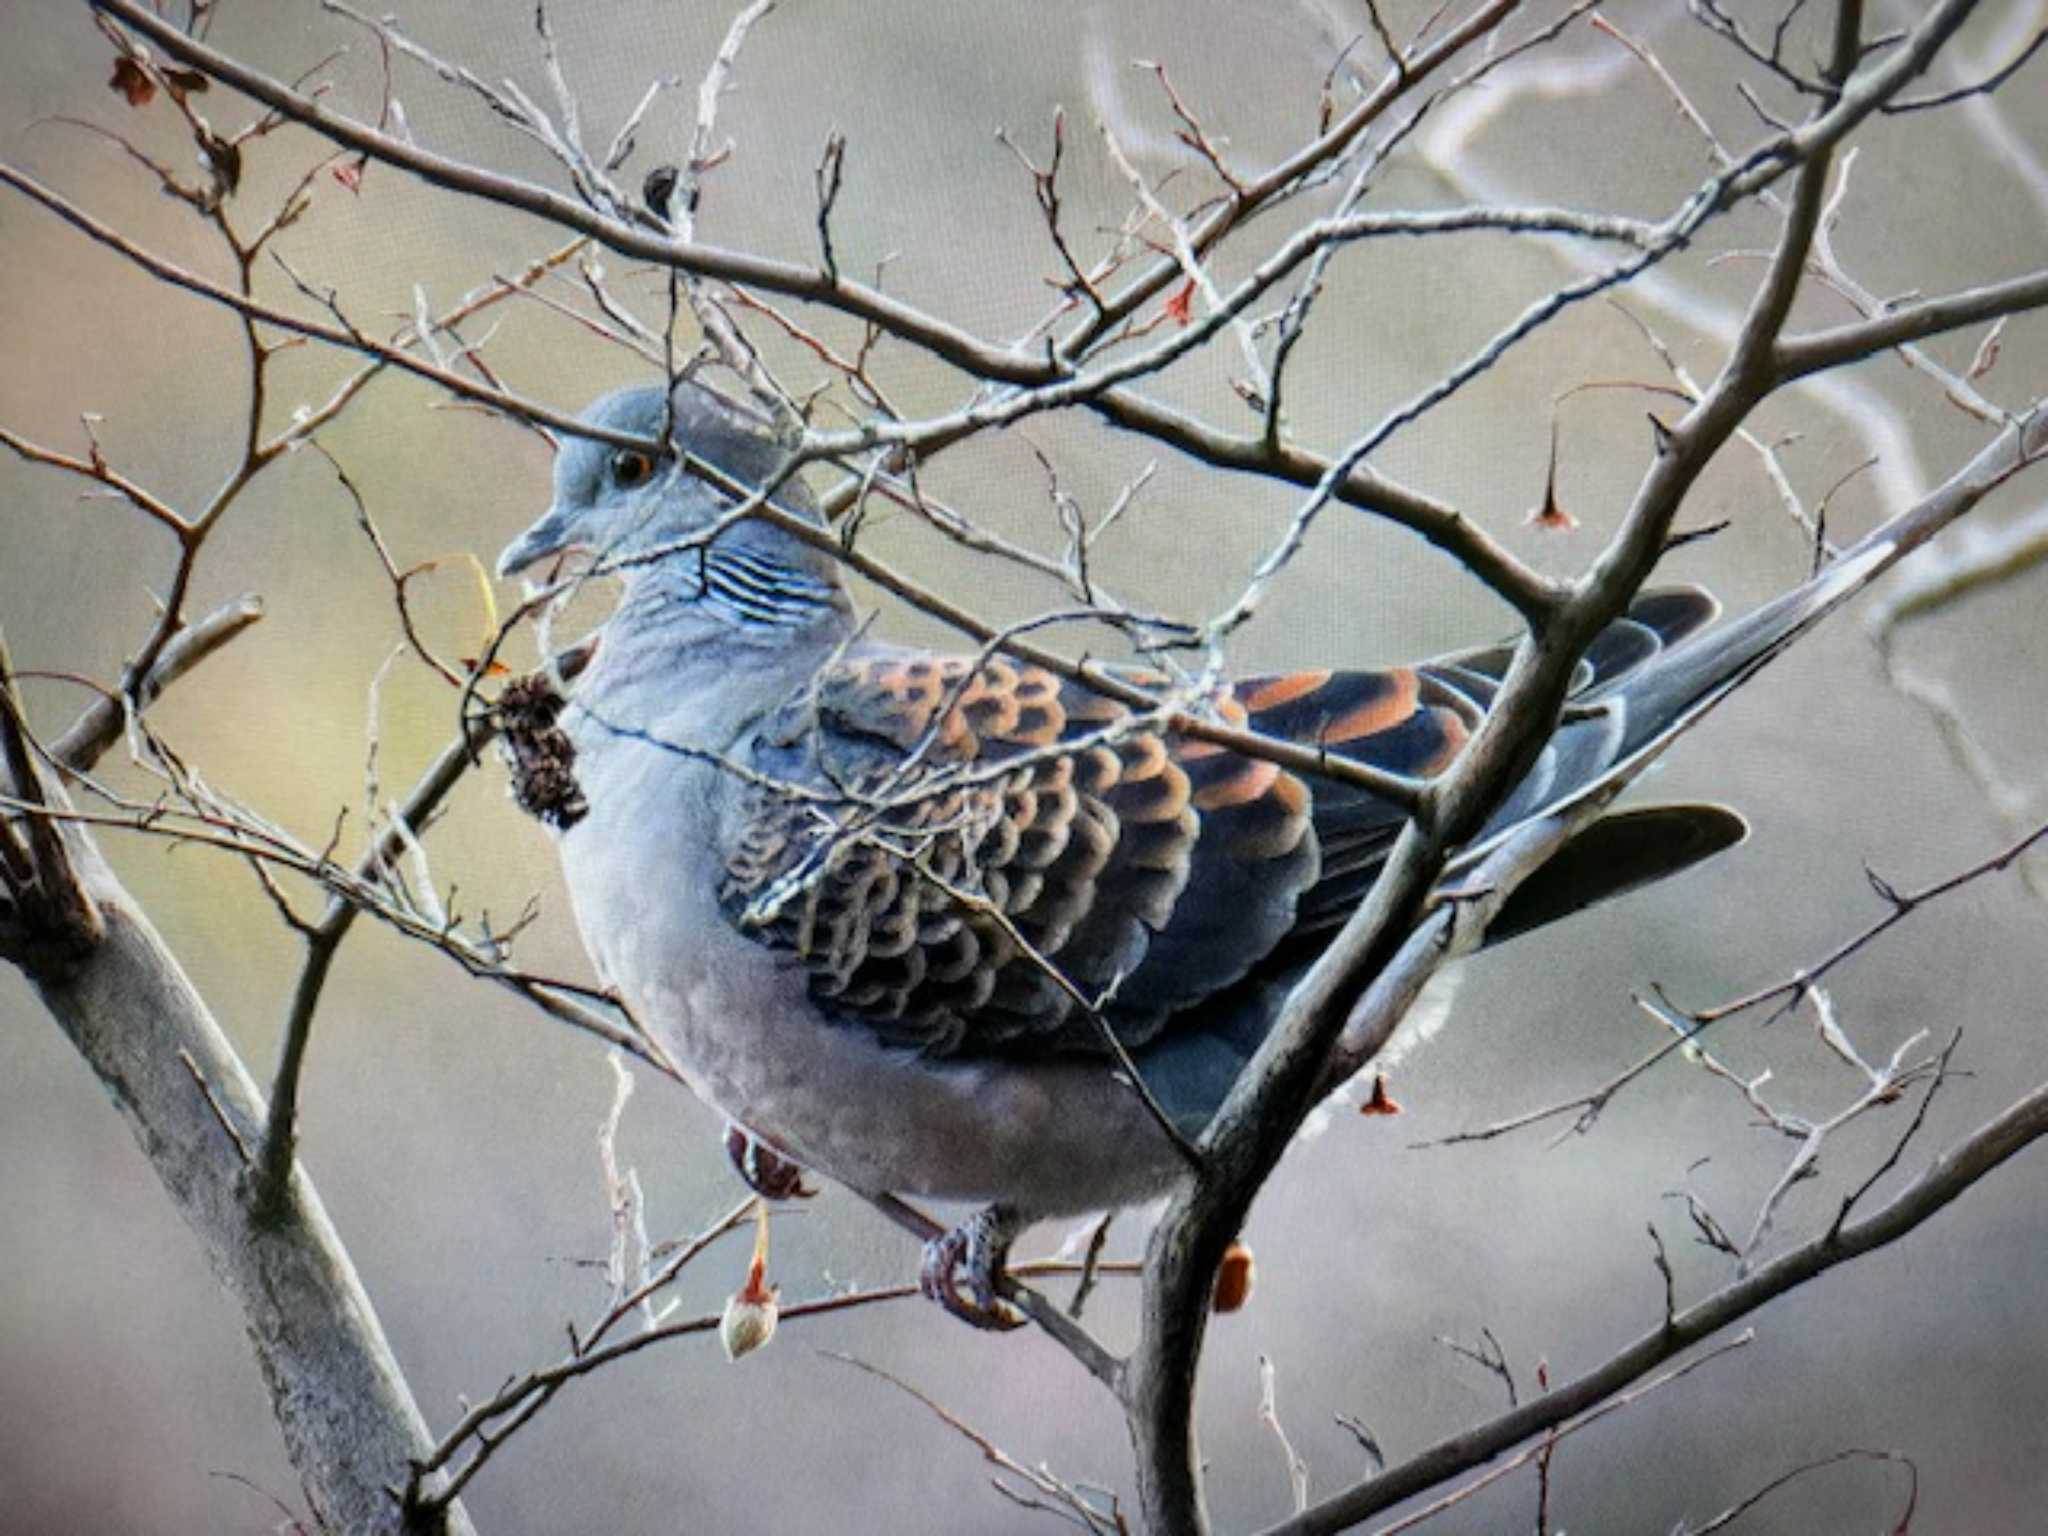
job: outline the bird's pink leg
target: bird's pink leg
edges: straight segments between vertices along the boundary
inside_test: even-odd
[[[920,1288],[925,1296],[940,1303],[949,1313],[977,1328],[1002,1331],[1022,1326],[1025,1319],[998,1296],[997,1288],[1011,1245],[1024,1223],[1016,1208],[1001,1204],[987,1206],[950,1231],[926,1243],[920,1270]]]

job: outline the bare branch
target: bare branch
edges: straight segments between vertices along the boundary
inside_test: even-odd
[[[156,934],[94,855],[88,881],[107,930],[88,958],[68,977],[39,977],[40,994],[66,1035],[107,1085],[168,1193],[196,1232],[220,1281],[244,1312],[280,1428],[317,1520],[325,1526],[383,1533],[404,1528],[392,1493],[431,1441],[363,1288],[303,1171],[293,1175],[278,1214],[259,1235],[249,1223],[242,1154],[256,1138],[264,1114],[261,1096],[207,1008]],[[459,1503],[443,1510],[449,1536],[467,1536],[472,1528]]]
[[[108,246],[163,281],[235,310],[249,319],[361,353],[439,385],[460,396],[500,408],[565,433],[637,448],[656,446],[637,438],[584,424],[571,415],[531,401],[520,400],[437,365],[412,357],[401,347],[378,341],[360,331],[300,317],[240,294],[147,251],[51,189],[10,165],[0,162],[0,181],[22,192],[99,243]],[[270,451],[283,451],[282,441]]]
[[[1782,339],[1774,349],[1772,365],[1780,383],[1839,366],[1908,342],[2048,305],[2048,269],[2032,274],[1934,299],[1903,304],[1875,319]]]
[[[206,617],[182,629],[164,649],[139,688],[135,707],[145,707],[176,681],[264,617],[262,599],[250,593],[220,607]],[[104,693],[49,748],[49,756],[65,771],[87,773],[128,726],[129,704],[116,694]]]
[[[941,357],[981,375],[1019,379],[1038,372],[1037,365],[906,306],[874,289],[842,280],[827,284],[817,268],[742,255],[692,242],[672,240],[594,211],[582,203],[524,181],[454,161],[354,121],[192,37],[132,0],[94,0],[95,8],[142,35],[169,54],[339,143],[414,174],[431,184],[488,199],[535,215],[561,228],[592,236],[619,253],[693,271],[700,275],[799,297],[829,300],[834,306],[899,334],[911,334]]]
[[[829,135],[813,175],[817,261],[775,261],[701,242],[699,194],[733,145],[719,142],[715,117],[748,30],[774,0],[755,0],[734,21],[698,92],[686,165],[653,174],[638,201],[612,182],[659,92],[656,79],[612,138],[601,161],[586,146],[581,111],[545,7],[531,13],[550,96],[486,83],[395,28],[324,0],[371,31],[385,63],[375,127],[329,110],[324,85],[280,84],[206,41],[210,0],[194,0],[183,22],[148,0],[91,0],[105,34],[145,85],[167,91],[200,156],[200,180],[116,141],[214,230],[236,261],[231,282],[166,260],[22,172],[0,165],[0,180],[157,279],[227,307],[249,352],[251,393],[240,463],[196,518],[138,499],[97,450],[79,458],[0,436],[19,455],[95,480],[168,529],[180,543],[163,611],[116,693],[101,700],[59,747],[82,753],[79,783],[115,809],[89,815],[45,787],[20,706],[0,697],[0,743],[15,793],[0,796],[0,952],[22,955],[19,919],[68,848],[86,885],[98,870],[90,826],[125,829],[231,853],[255,869],[285,922],[306,941],[269,1105],[181,1045],[182,1092],[221,1164],[254,1164],[240,1188],[287,1242],[309,1193],[292,1154],[304,1057],[331,961],[361,911],[669,1070],[659,1048],[609,1020],[604,993],[516,971],[508,962],[515,933],[462,924],[428,864],[423,832],[503,713],[478,686],[514,628],[550,608],[573,584],[529,600],[473,666],[436,662],[418,642],[402,570],[356,497],[397,602],[401,628],[442,677],[460,688],[463,733],[386,821],[372,793],[371,844],[352,870],[209,787],[140,717],[189,649],[194,660],[215,642],[184,629],[204,535],[255,475],[288,450],[313,440],[377,372],[396,367],[463,400],[560,433],[655,447],[592,429],[506,389],[458,321],[494,301],[526,291],[579,326],[630,346],[672,380],[721,357],[785,426],[790,451],[768,485],[701,476],[736,502],[714,528],[598,573],[699,548],[751,518],[838,560],[982,648],[1006,653],[1128,705],[1115,732],[1168,732],[1354,786],[1406,816],[1373,889],[1285,1004],[1154,1233],[1139,1336],[1131,1361],[1120,1360],[1036,1291],[1011,1283],[1003,1293],[1122,1399],[1149,1523],[1198,1536],[1207,1526],[1193,1435],[1193,1393],[1220,1243],[1233,1235],[1304,1114],[1333,1085],[1370,1064],[1426,981],[1470,947],[1523,881],[1754,667],[1536,824],[1484,834],[1566,710],[1579,661],[1665,555],[1698,532],[1676,532],[1685,499],[1720,448],[1740,436],[1811,531],[1815,571],[1803,587],[1722,632],[1839,604],[2048,451],[2048,403],[2010,416],[1971,382],[1996,360],[1995,327],[1965,380],[1910,352],[1991,428],[1994,439],[1936,491],[1837,555],[1828,546],[1824,495],[1809,519],[1779,458],[1746,424],[1771,392],[1822,368],[2048,303],[2048,273],[1887,307],[1850,278],[1833,255],[1828,236],[1844,202],[1847,135],[1876,114],[1960,102],[2010,79],[2040,50],[2046,31],[1974,85],[1917,99],[1903,93],[1938,58],[1972,0],[1927,0],[1909,28],[1866,38],[1861,0],[1789,1],[1760,23],[1693,0],[1695,18],[1804,100],[1790,124],[1748,92],[1767,130],[1744,152],[1727,148],[1654,52],[1601,18],[1707,142],[1713,171],[1660,218],[1557,207],[1472,206],[1408,212],[1363,207],[1381,166],[1438,107],[1506,61],[1580,27],[1594,0],[1570,0],[1517,40],[1504,28],[1519,0],[1477,0],[1467,16],[1432,10],[1404,48],[1370,0],[1370,26],[1391,65],[1341,111],[1327,80],[1316,136],[1265,171],[1212,132],[1158,65],[1168,127],[1222,186],[1189,199],[1146,178],[1104,127],[1106,152],[1138,199],[1085,266],[1061,226],[1061,118],[1043,169],[1020,153],[1061,267],[1056,303],[1021,339],[993,340],[841,273],[832,228],[846,138]],[[1465,516],[1370,467],[1391,439],[1494,369],[1539,329],[1684,253],[1726,212],[1759,202],[1783,221],[1729,357],[1704,385],[1645,327],[1672,373],[1683,415],[1661,423],[1618,533],[1575,579],[1553,579]],[[1493,707],[1450,768],[1426,781],[1227,724],[1218,706],[1225,641],[1265,604],[1333,501],[1419,532],[1527,621],[1493,695]],[[1517,1465],[1536,1464],[1539,1531],[1548,1529],[1550,1459],[1561,1437],[1649,1389],[1638,1382],[1765,1300],[1909,1229],[2048,1127],[2033,1094],[1881,1209],[1852,1221],[1926,1121],[1953,1050],[1864,1055],[1815,983],[1825,970],[1951,884],[1903,897],[1872,877],[1891,910],[1851,944],[1771,995],[1813,1003],[1821,1044],[1859,1080],[1853,1099],[1832,1113],[1800,1115],[1697,1041],[1707,1017],[1660,1006],[1668,1049],[1692,1056],[1797,1148],[1738,1245],[1695,1195],[1684,1194],[1695,1228],[1745,1265],[1754,1262],[1787,1194],[1834,1128],[1930,1084],[1889,1153],[1822,1235],[1681,1312],[1661,1238],[1662,1327],[1589,1374],[1318,1506],[1271,1409],[1296,1479],[1297,1516],[1282,1529],[1332,1530],[1542,1435],[1516,1459],[1447,1494],[1402,1527],[1469,1497]],[[1092,543],[1131,501],[1130,491],[1094,526],[1053,481],[1058,530],[1015,540],[925,497],[919,471],[935,454],[1052,411],[1090,415],[1224,469],[1301,489],[1288,522],[1238,596],[1202,630],[1128,608],[1098,588]],[[1364,240],[1464,237],[1483,231],[1565,251],[1571,279],[1511,316],[1445,374],[1318,456],[1288,441],[1283,376],[1325,275]],[[346,152],[358,178],[371,157],[463,197],[510,209],[577,234],[522,276],[435,318],[417,294],[410,327],[379,341],[310,273],[289,309],[257,300],[251,263],[307,208],[312,179]],[[672,1332],[704,1332],[715,1319],[615,1333],[698,1249],[651,1274],[644,1250],[622,1249],[608,1311],[567,1360],[514,1381],[421,1457],[415,1447],[402,1518],[461,1522],[451,1501],[569,1380]],[[875,558],[859,539],[877,494],[964,547],[1060,582],[1080,603],[1000,625]],[[553,156],[563,194],[420,148],[391,93],[393,53],[420,60]],[[267,442],[262,436],[267,360],[304,339],[369,360],[319,409]],[[296,180],[254,234],[241,232],[242,144],[294,122],[336,147]],[[1241,352],[1257,429],[1240,437],[1161,404],[1221,346]],[[849,843],[893,837],[902,812],[931,790],[917,751],[878,793],[816,793],[812,802]],[[562,259],[599,247],[654,264],[667,289],[666,325],[610,291],[586,255],[583,294],[533,292]],[[731,314],[767,317],[829,372],[811,393],[792,396]],[[1005,1495],[1092,1528],[1122,1529],[1114,1501],[1106,1508],[1046,1473]],[[140,767],[169,791],[153,805],[82,775],[128,725]],[[1159,681],[1050,648],[1076,623],[1101,624],[1155,668]],[[770,499],[809,464],[843,473],[819,528]],[[881,387],[901,345],[951,395],[919,417]],[[249,95],[263,114],[241,134],[212,130],[189,96],[211,80]],[[1227,240],[1273,211],[1343,187],[1332,212],[1298,218],[1263,256]],[[1863,317],[1854,325],[1785,335],[1794,301],[1817,287],[1840,292]],[[1589,1095],[1458,1140],[1578,1109],[1578,1129],[1663,1052]],[[300,917],[280,880],[312,881],[327,901],[317,922]],[[710,343],[681,359],[675,333],[686,296]],[[785,1317],[908,1294],[908,1286],[791,1308]],[[1824,46],[1812,68],[1787,61],[1809,32]],[[875,1203],[929,1237],[924,1217],[886,1198]],[[862,329],[843,349],[829,324],[847,315]],[[962,1422],[934,1409],[997,1461],[1002,1453]],[[654,744],[721,763],[724,754],[682,742]],[[632,1203],[609,1163],[615,1217]],[[837,410],[851,424],[827,431],[813,412]],[[2043,825],[2008,850],[2013,860],[2048,832]],[[1587,242],[1620,248],[1581,265]],[[1439,87],[1470,48],[1480,60]]]
[[[751,1196],[680,1247],[649,1282],[618,1300],[586,1335],[571,1334],[572,1352],[557,1364],[520,1375],[488,1399],[469,1407],[455,1426],[419,1464],[422,1477],[448,1466],[474,1441],[476,1449],[451,1480],[446,1493],[458,1492],[503,1442],[570,1383],[643,1349],[675,1339],[715,1333],[722,1319],[716,1313],[669,1320],[609,1343],[603,1342],[615,1327],[670,1284],[715,1241],[751,1219],[758,1201]],[[779,1307],[780,1325],[919,1296],[918,1285],[908,1284],[847,1291]],[[1063,1261],[1032,1261],[1015,1266],[1013,1273],[1022,1277],[1076,1274],[1081,1266]],[[1137,1266],[1113,1263],[1102,1267],[1104,1273],[1131,1275]],[[422,1504],[438,1503],[445,1495],[419,1496]]]
[[[989,1463],[1035,1487],[1041,1497],[1055,1502],[1045,1506],[1019,1496],[997,1480],[996,1489],[1028,1507],[1045,1508],[1064,1515],[1083,1530],[1115,1536],[1125,1528],[1114,1508],[1100,1510],[1073,1485],[1058,1478],[1042,1466],[1034,1470],[1018,1462],[984,1434],[897,1375],[851,1355],[825,1349],[819,1353],[881,1379],[926,1407],[945,1425],[972,1443]]]
[[[1269,1357],[1261,1355],[1259,1359],[1260,1395],[1258,1412],[1260,1420],[1270,1430],[1277,1442],[1288,1473],[1295,1513],[1299,1513],[1308,1507],[1310,1492],[1310,1468],[1288,1437],[1279,1417],[1276,1396],[1276,1371]]]
[[[1337,1532],[1496,1457],[1509,1448],[1605,1400],[1661,1363],[1825,1271],[1904,1237],[2014,1155],[2048,1133],[2048,1086],[2038,1088],[1943,1154],[1931,1168],[1876,1213],[1805,1242],[1681,1312],[1584,1375],[1482,1425],[1430,1447],[1401,1464],[1317,1504],[1302,1515],[1271,1527],[1263,1536],[1316,1536]]]
[[[1831,971],[1927,904],[1992,873],[2009,868],[2048,837],[2048,823],[2043,823],[1992,855],[1938,881],[1906,893],[1887,887],[1887,913],[1794,974],[1713,1007],[1682,1011],[1664,999],[1661,1004],[1686,1022],[1670,1039],[1588,1092],[1482,1126],[1452,1133],[1416,1146],[1438,1147],[1490,1140],[1568,1115],[1576,1117],[1560,1136],[1588,1132],[1615,1096],[1657,1064],[1685,1049],[1700,1033],[1720,1020],[1780,999],[1788,1008]]]
[[[1381,1528],[1380,1536],[1390,1536],[1416,1527],[1473,1496],[1534,1459],[1545,1474],[1544,1487],[1546,1502],[1539,1505],[1539,1523],[1547,1513],[1547,1467],[1557,1440],[1632,1405],[1661,1388],[1754,1342],[1754,1333],[1746,1331],[1694,1359],[1626,1391],[1615,1394],[1575,1418],[1557,1424],[1539,1445],[1530,1447],[1408,1515]],[[1273,1528],[1266,1536],[1301,1525],[1304,1530],[1334,1529],[1309,1523],[1316,1512],[1308,1510],[1287,1526]]]
[[[1912,1517],[1917,1505],[1919,1478],[1917,1466],[1911,1459],[1894,1452],[1863,1449],[1848,1449],[1802,1464],[1772,1479],[1754,1492],[1700,1526],[1680,1525],[1672,1536],[1708,1536],[1725,1529],[1794,1481],[1813,1472],[1852,1461],[1866,1461],[1904,1466],[1907,1474],[1907,1496],[1904,1509],[1892,1528],[1892,1536],[1903,1536],[1910,1530]]]
[[[114,470],[106,461],[94,440],[88,457],[80,458],[36,444],[1,426],[0,443],[24,460],[60,469],[107,486],[145,516],[167,528],[182,542],[191,539],[194,530],[181,515],[145,488]],[[0,174],[8,169],[0,165]]]
[[[1703,188],[1679,229],[1793,171],[1796,175],[1784,233],[1722,374],[1661,447],[1619,532],[1579,583],[1572,602],[1513,661],[1489,716],[1395,842],[1370,893],[1289,997],[1247,1070],[1241,1075],[1202,1140],[1209,1170],[1175,1194],[1151,1244],[1143,1336],[1129,1364],[1128,1406],[1147,1518],[1170,1528],[1201,1530],[1206,1524],[1192,1426],[1194,1368],[1206,1326],[1199,1301],[1229,1236],[1241,1227],[1249,1202],[1328,1078],[1329,1057],[1361,997],[1378,987],[1388,1004],[1367,1014],[1366,1039],[1391,1026],[1408,994],[1394,975],[1428,969],[1423,943],[1443,947],[1454,932],[1423,905],[1451,847],[1477,830],[1520,774],[1563,701],[1575,660],[1634,594],[1660,555],[1683,496],[1714,452],[1775,381],[1770,361],[1823,202],[1829,153],[1839,139],[1911,79],[1966,17],[1966,0],[1934,4],[1900,46],[1853,79],[1860,8],[1845,3],[1831,61],[1832,78],[1846,82],[1810,121]],[[1940,491],[1857,546],[1860,578],[1886,567],[2010,473],[2048,417],[2039,411],[1998,438]],[[1480,353],[1352,443],[1335,463],[1358,463],[1400,425],[1471,378],[1499,345],[1534,328],[1565,299],[1606,285],[1595,276],[1540,303]],[[1296,517],[1313,515],[1314,499]]]
[[[2048,26],[2044,26],[2006,63],[1976,82],[1949,90],[1924,96],[1901,99],[1888,104],[1885,109],[1888,113],[1901,114],[1938,108],[1994,92],[2025,65],[2048,41]]]

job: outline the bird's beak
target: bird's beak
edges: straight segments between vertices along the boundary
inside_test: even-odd
[[[501,551],[497,563],[497,576],[508,579],[547,558],[567,551],[579,545],[572,514],[557,505]]]

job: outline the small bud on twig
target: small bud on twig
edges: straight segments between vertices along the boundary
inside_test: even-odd
[[[1371,1094],[1359,1108],[1359,1114],[1369,1116],[1392,1116],[1402,1113],[1402,1106],[1387,1092],[1387,1080],[1384,1074],[1376,1074]]]
[[[1527,515],[1524,523],[1557,532],[1570,532],[1579,526],[1579,520],[1563,507],[1557,496],[1558,426],[1554,408],[1551,423],[1549,457],[1543,501]]]
[[[757,1233],[745,1283],[727,1301],[720,1323],[720,1341],[730,1362],[770,1343],[776,1329],[779,1316],[778,1289],[765,1283],[768,1237],[768,1217],[765,1203],[756,1204]]]

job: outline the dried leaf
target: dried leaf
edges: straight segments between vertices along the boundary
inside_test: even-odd
[[[367,164],[367,156],[360,156],[352,160],[339,163],[333,167],[331,173],[334,179],[352,194],[359,194]]]
[[[484,633],[487,643],[499,627],[499,618],[490,573],[472,551],[463,550],[441,558],[436,564],[449,559],[460,560],[467,568],[473,577],[484,614]]]
[[[186,95],[203,93],[209,89],[210,82],[207,76],[200,71],[188,69],[166,68],[162,72],[164,80],[174,96],[182,100]]]
[[[470,575],[483,612],[481,646],[487,650],[495,638],[499,625],[499,617],[490,574],[473,552],[465,550],[458,551],[420,561],[398,574],[397,580],[402,590],[416,578],[436,573],[452,563],[467,571]],[[495,668],[488,675],[497,675],[503,668]],[[473,668],[474,660],[464,664]]]
[[[109,88],[123,95],[131,107],[139,108],[147,105],[154,97],[157,88],[147,73],[132,59],[123,57],[116,60],[109,83]]]

